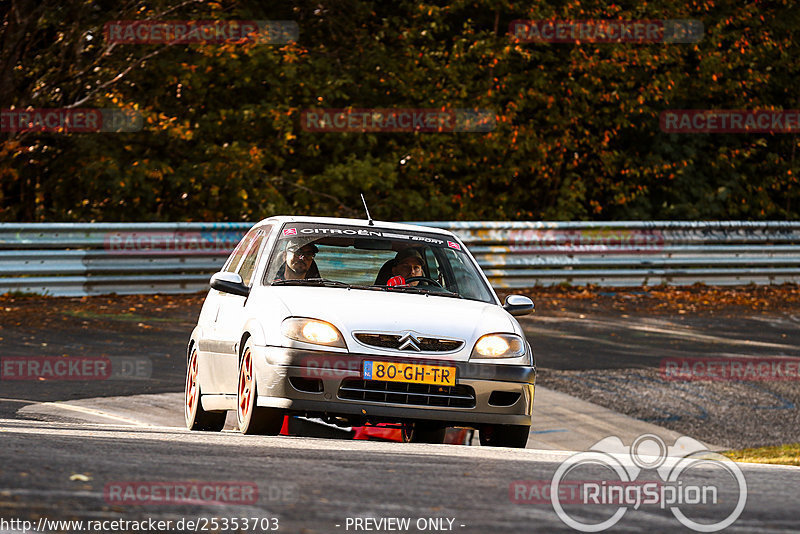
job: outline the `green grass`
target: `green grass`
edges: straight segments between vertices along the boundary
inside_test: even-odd
[[[738,462],[761,463],[788,465],[800,466],[800,443],[796,443],[777,446],[734,450],[723,452],[722,454],[731,459]]]

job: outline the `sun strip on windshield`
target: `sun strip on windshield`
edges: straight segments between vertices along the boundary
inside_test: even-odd
[[[397,230],[387,231],[377,228],[366,229],[335,225],[321,225],[305,223],[285,223],[280,235],[281,239],[340,237],[382,239],[395,241],[404,240],[410,244],[417,243],[444,248],[448,248],[462,252],[462,248],[457,242],[446,239],[446,236],[438,236],[422,233],[397,233]]]

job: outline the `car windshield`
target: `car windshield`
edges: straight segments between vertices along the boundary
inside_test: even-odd
[[[477,267],[459,243],[448,240],[446,236],[431,233],[338,225],[305,223],[288,223],[281,229],[277,242],[273,248],[263,283],[267,285],[310,285],[418,293],[496,303],[493,294],[480,275]]]

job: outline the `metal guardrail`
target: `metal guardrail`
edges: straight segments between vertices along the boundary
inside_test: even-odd
[[[210,275],[219,270],[236,244],[252,225],[247,223],[4,223],[0,225],[0,293],[12,291],[60,296],[76,296],[106,294],[185,293],[207,290]]]
[[[711,285],[770,284],[800,281],[800,222],[686,222],[656,221],[648,222],[434,222],[418,223],[453,231],[462,238],[496,288],[517,288],[565,283],[580,285],[626,286],[667,284],[684,285],[700,282]],[[1,223],[0,228],[0,294],[11,291],[66,296],[106,294],[167,293],[199,292],[207,289],[209,276],[221,267],[231,250],[251,225],[247,223]]]
[[[700,282],[711,285],[775,284],[800,281],[800,222],[756,222],[734,221],[700,222],[665,221],[630,222],[487,222],[425,223],[431,226],[450,229],[465,241],[495,287],[517,288],[564,283],[579,285],[594,284],[603,286],[688,285]]]

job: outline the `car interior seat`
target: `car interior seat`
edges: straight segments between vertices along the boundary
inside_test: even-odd
[[[390,259],[385,262],[380,269],[376,277],[375,281],[375,285],[386,285],[389,279],[393,276],[392,269],[395,264],[395,259]]]

